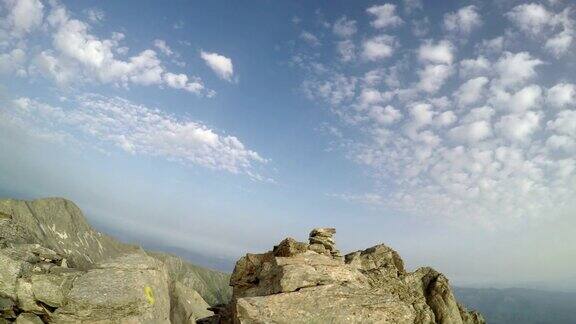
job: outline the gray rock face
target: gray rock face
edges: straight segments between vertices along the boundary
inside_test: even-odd
[[[143,254],[129,254],[101,264],[78,277],[66,297],[66,304],[56,310],[53,315],[53,321],[58,322],[86,322],[107,321],[145,323],[169,323],[170,313],[170,302],[168,290],[168,274],[163,264],[155,259]]]
[[[16,319],[15,323],[18,324],[43,324],[43,321],[37,315],[30,313],[21,313]]]
[[[87,223],[79,208],[73,203],[67,200],[59,198],[50,198],[31,201],[25,201],[9,199],[0,200],[0,212],[10,218],[14,230],[0,229],[0,236],[9,241],[17,243],[14,239],[20,237],[22,242],[39,244],[61,255],[66,256],[71,266],[80,269],[88,269],[98,262],[137,250],[136,246],[123,244],[112,238],[96,231]],[[24,235],[13,232],[19,229],[23,229]]]
[[[0,200],[0,322],[35,323],[195,323],[196,319],[212,315],[209,306],[229,300],[232,290],[228,287],[229,275],[195,266],[168,254],[147,252],[135,246],[121,243],[110,237],[93,230],[73,203],[63,199],[43,199],[35,201]]]
[[[310,234],[310,244],[296,242],[293,238],[284,240],[270,252],[259,254],[248,254],[238,260],[230,281],[233,291],[233,298],[227,309],[207,319],[202,323],[410,323],[421,324],[428,323],[479,324],[485,322],[480,314],[468,311],[458,304],[445,277],[431,268],[422,268],[412,273],[406,272],[403,262],[397,252],[382,244],[365,250],[351,253],[342,259],[337,251],[333,237],[335,230],[330,228],[314,229]]]

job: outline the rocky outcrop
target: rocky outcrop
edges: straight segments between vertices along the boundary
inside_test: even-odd
[[[197,319],[212,315],[208,307],[229,300],[231,292],[228,286],[229,275],[195,266],[168,254],[147,252],[138,247],[122,243],[91,228],[80,211],[72,202],[62,199],[43,199],[34,201],[0,200],[0,322],[33,323],[194,323]]]
[[[34,201],[0,200],[0,323],[211,323],[416,323],[477,324],[485,323],[480,313],[467,311],[456,299],[445,276],[431,268],[422,268],[408,273],[398,253],[384,244],[343,256],[336,247],[333,228],[318,228],[311,231],[307,244],[288,237],[265,253],[246,255],[238,260],[231,276],[192,265],[177,257],[162,253],[149,252],[135,246],[123,244],[92,229],[74,204],[64,199],[45,199]]]
[[[422,268],[410,273],[406,271],[402,260],[396,251],[384,245],[378,245],[368,249],[351,253],[342,258],[335,246],[334,238],[335,230],[331,228],[318,228],[310,233],[309,244],[287,238],[269,252],[258,254],[248,254],[238,260],[230,281],[233,291],[233,300],[225,307],[220,307],[213,316],[203,319],[201,323],[417,323],[474,324],[484,323],[482,316],[476,312],[469,312],[456,301],[446,278],[431,268]]]

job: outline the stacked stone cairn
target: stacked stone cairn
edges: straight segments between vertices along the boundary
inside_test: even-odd
[[[336,232],[336,228],[315,228],[310,232],[309,237],[309,242],[310,244],[309,249],[318,253],[327,255],[331,256],[336,259],[341,259],[342,257],[340,252],[335,246],[335,242],[333,237]]]

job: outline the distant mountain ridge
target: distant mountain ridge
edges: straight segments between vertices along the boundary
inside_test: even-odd
[[[49,198],[30,201],[7,199],[0,199],[0,322],[4,319],[11,321],[21,316],[36,317],[45,322],[95,322],[103,320],[113,323],[117,321],[194,323],[195,319],[212,314],[206,309],[211,305],[225,302],[230,299],[229,274],[196,266],[170,254],[147,251],[137,246],[123,243],[107,235],[94,230],[87,222],[79,208],[71,201],[60,198]],[[45,296],[44,291],[53,291],[53,296]]]

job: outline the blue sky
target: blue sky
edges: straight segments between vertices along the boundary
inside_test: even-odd
[[[287,235],[303,239],[313,226],[336,226],[338,243],[345,252],[383,242],[397,249],[412,268],[432,264],[460,285],[517,286],[576,289],[574,237],[576,189],[576,86],[575,7],[568,1],[430,1],[407,0],[396,2],[358,1],[171,1],[169,5],[158,1],[72,1],[6,0],[0,3],[0,194],[25,198],[63,196],[78,202],[95,226],[149,247],[166,247],[214,256],[226,265],[245,252],[264,250]]]

